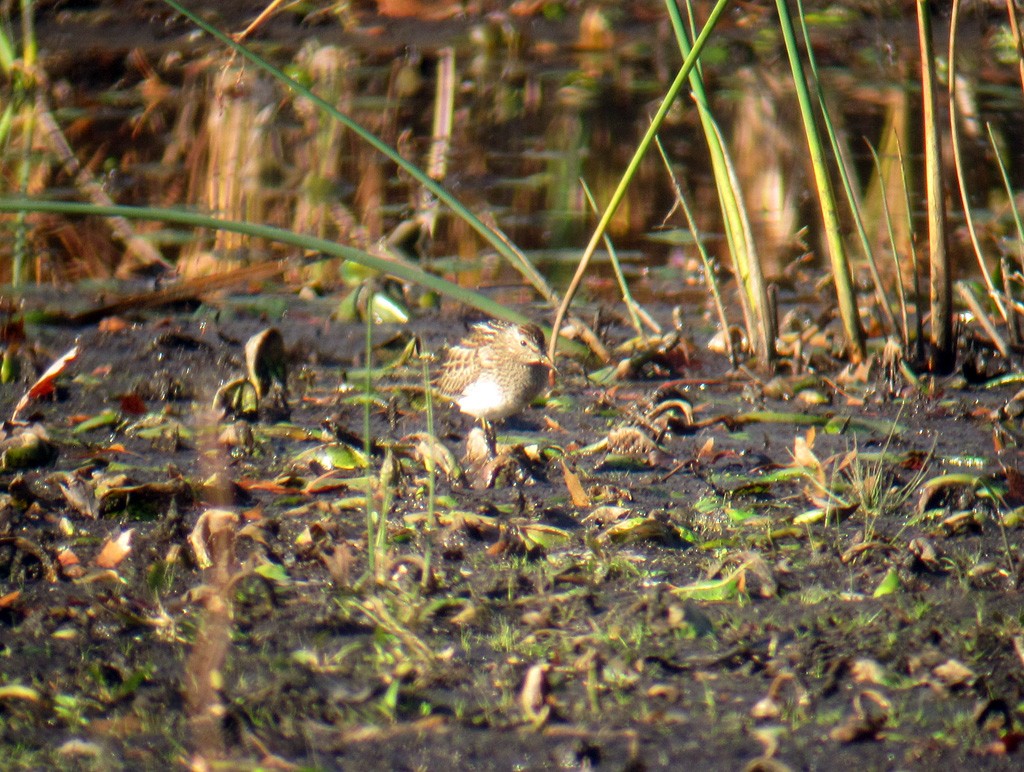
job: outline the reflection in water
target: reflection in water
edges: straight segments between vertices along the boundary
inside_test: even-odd
[[[356,46],[337,43],[340,31],[314,27],[295,49],[255,43],[270,59],[425,167],[432,151],[439,51],[450,45],[454,52],[454,98],[450,150],[444,182],[474,211],[491,220],[538,260],[553,281],[572,271],[565,250],[580,250],[595,221],[579,181],[584,179],[601,205],[607,201],[678,64],[676,47],[665,21],[635,23],[626,31],[597,28],[589,34],[607,44],[580,47],[579,24],[567,18],[556,29],[509,17],[446,28],[442,37],[422,22],[417,48],[385,42],[369,51],[365,35]],[[105,100],[103,118],[93,109],[70,136],[78,158],[108,156],[120,182],[119,203],[186,205],[373,248],[431,204],[412,182],[337,124],[218,49],[200,56],[167,49],[116,58],[79,90],[73,57],[52,56],[47,64],[56,83],[66,82],[64,113]],[[890,227],[899,259],[907,263],[919,222],[905,213],[904,175],[911,186],[911,206],[919,209],[919,99],[915,84],[917,43],[886,20],[866,16],[844,26],[824,27],[814,39],[823,63],[824,87],[881,269],[892,274]],[[707,54],[704,74],[717,121],[732,150],[767,274],[777,276],[806,251],[822,254],[804,141],[780,45],[767,18],[756,28],[722,29]],[[993,62],[981,42],[960,48],[977,59],[965,62],[958,91],[970,188],[986,245],[995,255],[1012,248],[1010,210],[983,127],[991,121],[1017,189],[1024,188],[1020,94],[1013,65]],[[654,152],[644,161],[609,231],[635,279],[681,257],[692,257],[692,247],[651,239],[654,230],[684,225],[673,209],[674,195],[660,160]],[[706,149],[692,104],[684,96],[660,137],[689,196],[712,255],[728,263],[717,198],[710,182]],[[472,260],[475,269],[462,280],[484,285],[518,281],[494,261],[477,261],[482,243],[463,222],[442,212],[435,226],[401,239],[401,250],[450,269]],[[281,248],[220,232],[183,249],[183,264],[196,271],[211,261],[259,260]],[[180,239],[163,231],[163,253],[173,256]],[[965,239],[957,231],[954,247],[966,267]],[[321,267],[316,281],[333,282],[337,271]],[[132,143],[110,144],[110,137],[130,134]],[[905,173],[898,163],[899,147],[908,161]],[[867,143],[880,155],[876,169]],[[66,183],[54,173],[50,185]]]

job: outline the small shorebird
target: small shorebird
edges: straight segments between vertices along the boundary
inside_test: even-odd
[[[503,419],[523,410],[546,387],[548,374],[554,368],[545,351],[544,334],[535,324],[519,325],[502,321],[488,321],[474,325],[467,337],[450,348],[443,364],[438,384],[439,393],[456,403],[462,412],[482,421],[489,443],[493,443],[493,431],[489,422]]]

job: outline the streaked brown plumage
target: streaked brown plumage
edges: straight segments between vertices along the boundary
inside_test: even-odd
[[[439,391],[458,405],[461,411],[486,422],[502,419],[521,411],[544,389],[552,365],[545,352],[544,336],[540,328],[533,324],[519,325],[501,321],[490,321],[474,325],[469,335],[448,350],[438,384]]]

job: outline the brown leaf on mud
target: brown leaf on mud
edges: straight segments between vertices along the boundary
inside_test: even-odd
[[[464,12],[463,3],[459,0],[377,0],[378,13],[383,16],[394,18],[415,18],[425,21],[440,21],[451,18]]]
[[[338,544],[328,553],[322,553],[320,557],[328,571],[335,586],[342,589],[350,587],[355,559],[352,549],[346,544]]]
[[[121,412],[130,415],[140,416],[147,414],[147,407],[145,401],[136,393],[123,394],[119,399],[119,405]]]
[[[998,462],[1003,472],[1007,485],[1007,490],[1005,497],[1007,504],[1011,506],[1019,506],[1024,503],[1024,476],[1015,463],[1007,463],[1009,454],[1003,454],[999,455]]]
[[[57,555],[57,561],[60,567],[62,576],[74,580],[81,578],[85,574],[85,569],[81,565],[77,554],[70,549],[65,548],[59,551]]]
[[[239,517],[235,512],[221,509],[208,509],[200,516],[188,538],[193,549],[197,564],[204,569],[211,567],[215,561],[217,550],[230,550],[232,555],[236,528],[239,522]]]
[[[751,716],[756,719],[774,720],[780,716],[786,704],[791,707],[805,708],[810,705],[810,697],[807,691],[792,672],[782,671],[772,682],[767,695],[756,703],[751,710]]]
[[[65,475],[63,479],[57,482],[66,502],[73,510],[86,517],[94,520],[98,517],[99,509],[92,484],[75,474]]]
[[[0,609],[11,607],[21,596],[21,590],[15,590],[0,597]]]
[[[586,507],[590,506],[590,499],[583,488],[578,475],[569,469],[564,460],[560,460],[564,480],[574,506],[579,507]]]
[[[425,433],[417,433],[402,439],[416,442],[413,451],[413,459],[422,464],[429,471],[431,467],[440,470],[450,482],[461,481],[464,477],[464,473],[455,456],[450,449],[435,436]]]
[[[121,332],[130,327],[129,323],[121,317],[115,316],[109,316],[101,319],[97,326],[100,332],[111,333],[116,333]]]
[[[854,697],[853,704],[853,712],[829,732],[830,739],[845,744],[866,740],[879,740],[881,731],[887,723],[891,706],[889,701],[876,690],[865,690]]]
[[[812,426],[803,437],[797,436],[794,441],[793,460],[793,466],[803,467],[812,471],[819,482],[824,483],[824,470],[821,462],[813,451],[816,438],[816,429]]]
[[[886,677],[884,667],[876,660],[868,658],[858,658],[851,663],[850,668],[850,672],[854,682],[878,685],[883,683]]]
[[[539,726],[545,723],[550,714],[550,707],[547,703],[547,698],[550,688],[547,676],[552,666],[546,663],[538,663],[531,666],[525,676],[519,696],[519,704],[527,720],[535,726]]]
[[[970,669],[957,660],[950,659],[945,662],[933,668],[932,673],[943,685],[949,688],[954,688],[967,685],[972,682],[976,678],[976,674]]]
[[[695,458],[698,463],[710,463],[717,459],[714,448],[715,444],[714,437],[709,437],[698,450],[695,456]]]
[[[109,539],[104,545],[93,561],[97,567],[110,569],[116,568],[131,551],[131,540],[134,535],[134,528],[123,531],[115,538]]]
[[[602,526],[607,525],[611,523],[623,520],[633,512],[629,508],[611,505],[604,505],[596,508],[582,519],[582,523],[588,523],[592,522]]]
[[[908,542],[907,549],[914,558],[916,564],[928,570],[938,570],[939,566],[939,553],[931,539],[924,537],[917,537]]]
[[[44,372],[22,397],[14,408],[11,417],[12,422],[16,420],[18,415],[30,402],[53,393],[55,389],[54,382],[65,370],[70,362],[77,358],[80,348],[76,345],[52,363],[48,369]]]

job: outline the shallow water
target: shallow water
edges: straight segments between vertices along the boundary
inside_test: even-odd
[[[557,285],[570,273],[595,221],[579,181],[584,180],[600,203],[608,200],[681,59],[660,3],[638,3],[611,15],[614,43],[607,49],[583,49],[580,16],[515,15],[492,3],[472,14],[442,21],[386,18],[365,10],[342,15],[285,13],[271,20],[251,39],[254,48],[425,167],[430,159],[438,67],[448,49],[454,56],[455,92],[451,140],[439,178],[474,211],[499,225]],[[74,152],[117,203],[199,207],[370,247],[428,205],[412,182],[347,132],[294,99],[251,67],[243,69],[166,7],[128,12],[129,4],[110,2],[90,10],[42,9],[36,26],[55,115]],[[891,207],[897,252],[906,265],[914,242],[921,244],[918,55],[912,7],[899,11],[809,6],[810,28],[828,104],[857,183],[870,238],[886,272],[891,250],[881,196]],[[823,255],[805,145],[774,11],[744,6],[727,15],[712,37],[703,65],[715,118],[732,151],[766,272],[778,278],[796,257]],[[1015,252],[1011,213],[986,132],[990,124],[1015,188],[1024,188],[1024,114],[1017,68],[1007,57],[1007,23],[1002,9],[985,6],[967,13],[959,35],[961,129],[971,200],[990,259]],[[640,293],[678,284],[678,271],[696,256],[665,167],[653,150],[642,164],[609,232]],[[684,95],[660,136],[712,255],[728,263],[717,200],[695,108]],[[461,281],[488,286],[516,285],[520,278],[495,260],[480,262],[482,242],[464,224],[442,211],[429,235],[406,247],[407,254],[444,262],[445,270],[470,269]],[[51,265],[38,269],[62,276],[101,275],[118,263],[122,252],[97,227],[74,239],[49,237]],[[160,230],[152,236],[163,254],[202,271],[208,249],[222,259],[241,249],[250,261],[275,250],[222,233],[199,244],[188,233]],[[974,264],[957,204],[952,204],[955,259],[968,273]],[[906,225],[894,137],[908,163],[914,229]],[[247,4],[219,4],[214,21],[232,31],[249,21]],[[73,197],[68,180],[52,162],[36,193]],[[949,20],[941,13],[934,18],[937,49],[945,52]],[[61,265],[90,249],[94,259],[69,270]],[[946,158],[949,201],[958,202],[950,158]],[[867,145],[876,146],[885,168],[877,175]],[[595,271],[592,290],[600,296],[606,271]]]

